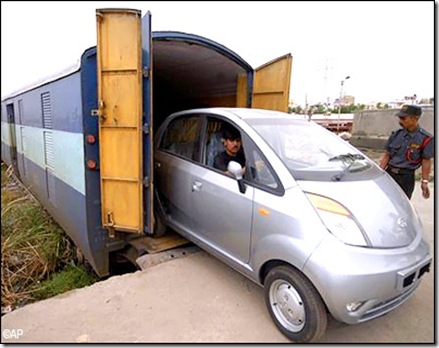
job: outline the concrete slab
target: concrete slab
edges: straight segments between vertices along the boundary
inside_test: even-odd
[[[194,245],[182,247],[157,253],[143,255],[136,259],[137,264],[141,270],[145,270],[151,267],[153,267],[161,263],[177,259],[178,258],[184,257],[193,253],[200,252],[201,250],[200,248]]]

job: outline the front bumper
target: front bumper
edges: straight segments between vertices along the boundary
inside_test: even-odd
[[[432,259],[429,252],[429,245],[420,237],[408,247],[393,249],[371,249],[349,246],[342,243],[330,235],[313,253],[303,270],[316,287],[334,318],[342,322],[350,324],[355,324],[379,317],[398,307],[411,297],[425,274],[429,270]]]

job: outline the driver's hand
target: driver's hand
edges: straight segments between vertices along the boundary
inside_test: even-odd
[[[263,160],[257,160],[255,163],[256,168],[259,172],[265,165],[265,164]]]

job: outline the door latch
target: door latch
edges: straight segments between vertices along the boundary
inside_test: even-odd
[[[114,212],[111,211],[107,212],[107,223],[105,227],[107,228],[109,232],[109,236],[110,238],[114,238],[115,237],[115,233],[114,224],[115,226],[114,220],[113,213]]]
[[[100,100],[98,102],[98,109],[92,109],[91,112],[91,116],[95,116],[99,117],[100,122],[104,122],[106,119],[107,118],[105,114],[104,113],[105,105],[104,101]]]

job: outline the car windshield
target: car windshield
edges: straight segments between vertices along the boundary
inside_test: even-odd
[[[347,142],[329,131],[313,122],[309,122],[305,120],[290,119],[248,119],[247,121],[261,136],[272,148],[297,180],[327,180],[338,181],[344,179],[346,174],[363,172],[372,167],[372,163],[359,151]]]

